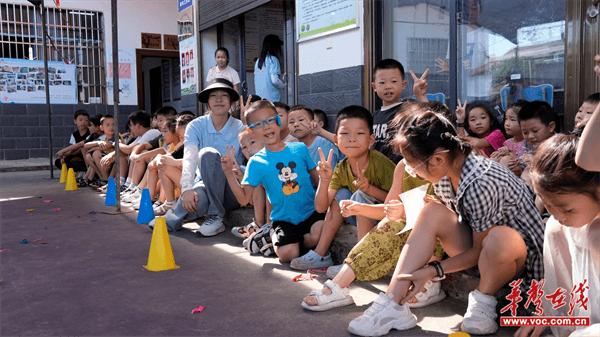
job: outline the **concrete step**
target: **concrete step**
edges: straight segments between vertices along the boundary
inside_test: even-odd
[[[466,303],[468,299],[468,293],[477,287],[479,280],[476,271],[468,270],[470,271],[449,274],[446,279],[442,282],[442,286],[449,296],[455,299]],[[333,259],[336,264],[342,263],[345,258],[357,242],[356,227],[351,225],[346,224],[341,227],[331,245],[330,250]],[[225,218],[225,223],[230,227],[245,225],[253,221],[253,209],[246,207],[228,213]]]

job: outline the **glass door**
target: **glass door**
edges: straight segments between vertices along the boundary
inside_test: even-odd
[[[551,104],[557,113],[564,114],[564,104],[565,0],[524,1],[518,0],[495,1],[491,0],[460,0],[458,8],[457,48],[457,70],[458,98],[470,101],[483,101],[495,108],[500,119],[507,105],[520,99],[529,100],[544,100]]]
[[[428,85],[428,90],[430,98],[446,103],[449,96],[449,87],[448,56],[450,45],[450,15],[449,0],[387,0],[379,2],[381,16],[380,27],[383,38],[381,45],[381,58],[394,58],[404,65],[408,86],[402,97],[413,97],[412,88],[413,83],[410,73],[411,69],[419,76],[429,68]],[[441,61],[444,67],[437,66]],[[375,106],[379,107],[380,103],[378,100]]]
[[[418,76],[427,69],[431,71],[428,77],[430,100],[444,101],[451,109],[455,108],[457,99],[486,102],[494,108],[500,119],[507,105],[519,99],[532,100],[539,99],[548,101],[559,115],[564,114],[565,84],[565,36],[566,0],[534,0],[530,1],[514,0],[382,0],[375,2],[375,61],[385,58],[393,58],[401,62],[405,67],[408,86],[403,96],[412,97],[412,80],[409,71],[413,70]]]

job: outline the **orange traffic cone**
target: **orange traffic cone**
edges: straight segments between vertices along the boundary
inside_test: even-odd
[[[66,182],[65,187],[65,191],[76,191],[78,188],[76,180],[75,175],[73,168],[69,168],[68,170]]]
[[[67,168],[66,163],[62,163],[61,169],[59,182],[62,184],[66,182],[67,174]]]
[[[164,217],[157,217],[154,226],[150,247],[147,263],[144,267],[146,270],[155,272],[176,269],[180,268],[175,263],[174,257],[166,226],[166,221]]]

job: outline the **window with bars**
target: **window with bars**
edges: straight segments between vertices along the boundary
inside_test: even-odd
[[[60,61],[71,64],[75,64],[77,69],[78,99],[80,103],[106,103],[106,82],[105,73],[103,19],[102,13],[88,10],[77,10],[50,8],[46,8],[46,14],[48,38],[48,61]],[[41,11],[36,7],[29,5],[12,4],[0,3],[0,58],[7,58],[43,60],[43,43]]]

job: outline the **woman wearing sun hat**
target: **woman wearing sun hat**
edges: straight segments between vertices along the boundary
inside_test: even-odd
[[[170,231],[179,230],[184,222],[205,216],[205,220],[196,233],[206,236],[214,236],[224,231],[223,217],[228,210],[240,208],[228,185],[220,164],[221,156],[225,156],[228,146],[233,146],[239,163],[242,158],[239,149],[238,135],[244,127],[241,121],[229,115],[231,104],[239,99],[239,95],[234,89],[232,83],[225,79],[217,78],[201,91],[198,97],[199,101],[208,105],[208,113],[193,120],[186,128],[184,140],[184,153],[181,186],[182,193],[174,208],[168,211],[165,215],[167,226]],[[154,226],[154,220],[149,226]],[[198,170],[200,175],[195,175]]]

